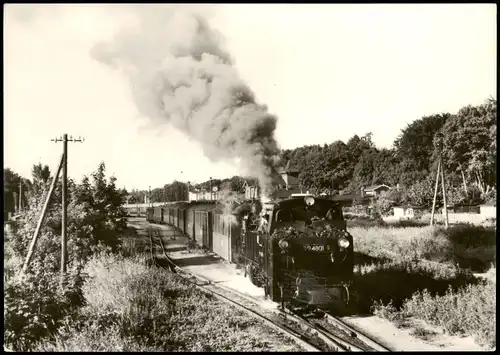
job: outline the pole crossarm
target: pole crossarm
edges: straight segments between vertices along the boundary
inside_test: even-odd
[[[66,136],[66,141],[69,142],[79,142],[83,143],[85,140],[85,138],[83,137],[73,138],[71,135],[70,138],[67,138]],[[57,137],[50,140],[56,143],[59,142],[64,142],[65,140],[64,135],[63,137],[57,138]]]

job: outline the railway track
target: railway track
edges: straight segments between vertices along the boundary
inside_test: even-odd
[[[307,351],[345,352],[382,351],[391,351],[385,347],[356,329],[354,329],[337,318],[324,312],[322,319],[311,319],[278,309],[264,309],[260,304],[260,300],[220,284],[216,284],[202,276],[191,273],[175,265],[167,253],[159,230],[148,229],[151,245],[151,256],[153,261],[161,267],[169,269],[193,284],[198,288],[213,295],[220,300],[230,304],[251,315],[260,319],[269,326],[292,339]],[[159,261],[155,254],[155,246],[159,247],[163,262]],[[155,236],[158,242],[154,242]]]
[[[343,330],[344,332],[349,334],[350,336],[358,339],[372,349],[372,351],[388,352],[395,351],[393,348],[370,336],[358,328],[348,324],[342,320],[337,317],[327,313],[323,311],[324,315],[324,320],[328,323],[333,325]]]

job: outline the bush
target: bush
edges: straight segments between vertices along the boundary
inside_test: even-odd
[[[68,188],[70,199],[68,208],[67,273],[61,285],[59,276],[61,253],[60,241],[61,227],[61,208],[55,195],[51,198],[52,203],[47,211],[45,221],[39,235],[35,251],[26,274],[21,277],[20,272],[41,212],[41,202],[48,191],[43,189],[44,184],[37,184],[39,188],[31,190],[29,194],[29,208],[22,213],[4,244],[7,252],[4,270],[5,292],[5,331],[4,340],[7,346],[20,351],[32,350],[36,343],[53,333],[62,325],[63,321],[69,319],[83,303],[82,285],[85,278],[83,266],[89,257],[96,252],[117,250],[119,245],[119,237],[125,226],[124,212],[121,206],[124,197],[115,187],[113,177],[108,184],[104,176],[104,164],[101,164],[94,176],[93,186],[85,179],[80,187],[70,181]],[[53,193],[60,196],[60,183]]]
[[[58,333],[50,344],[45,344],[41,348],[56,351],[80,351],[84,350],[101,351],[120,351],[124,350],[137,351],[232,351],[269,350],[269,345],[262,337],[262,328],[256,329],[259,324],[253,317],[249,317],[239,311],[220,302],[211,295],[198,291],[193,285],[173,274],[156,267],[148,268],[141,258],[127,259],[119,256],[102,254],[92,257],[84,269],[90,275],[82,289],[87,305],[80,310],[80,316],[77,322]],[[264,327],[264,334],[272,331]],[[285,344],[289,341],[283,340]]]
[[[379,301],[386,306],[390,301],[398,309],[403,305],[404,300],[412,296],[415,292],[427,289],[433,294],[444,294],[449,286],[456,289],[465,285],[477,282],[476,278],[469,272],[459,268],[451,264],[445,264],[437,262],[423,261],[416,258],[385,262],[368,266],[358,266],[354,276],[354,289],[359,300],[358,305],[360,312],[370,312],[372,306],[374,302]]]
[[[385,226],[368,228],[360,227],[349,228],[349,232],[353,235],[355,252],[368,256],[381,259],[398,260],[416,258],[421,258],[432,261],[438,261],[456,264],[463,268],[469,268],[476,272],[485,272],[491,264],[496,262],[496,236],[495,229],[481,226],[465,225],[452,226],[448,229],[438,226],[395,228],[396,227]]]
[[[360,312],[372,312],[393,322],[398,326],[405,326],[412,317],[425,320],[432,324],[441,326],[451,334],[474,335],[479,344],[489,347],[495,347],[495,316],[494,287],[475,278],[471,271],[484,271],[496,261],[495,229],[468,225],[456,225],[447,229],[437,226],[398,228],[389,227],[367,228],[352,228],[350,231],[354,238],[355,261],[354,292],[359,300],[358,305]],[[486,278],[492,281],[495,273],[490,271]]]
[[[69,268],[61,286],[59,278],[54,276],[51,272],[40,272],[28,273],[26,277],[16,277],[11,279],[5,284],[4,293],[4,340],[6,345],[16,351],[25,351],[33,348],[36,343],[57,330],[64,318],[71,314],[75,309],[83,304],[83,299],[80,288],[83,281],[83,277],[78,267]],[[43,270],[40,265],[36,265],[35,270]]]
[[[385,216],[391,215],[392,211],[392,208],[394,203],[392,201],[385,197],[381,197],[376,200],[375,205],[376,209],[380,215]]]
[[[422,319],[435,326],[439,326],[452,335],[473,336],[478,344],[491,349],[496,346],[496,300],[496,288],[494,284],[489,282],[482,282],[476,285],[468,285],[454,291],[450,286],[444,295],[433,295],[427,290],[418,291],[405,301],[400,308],[394,307],[392,303],[385,305],[379,302],[375,304],[374,309],[375,314],[398,324],[404,324],[405,320],[412,318]]]

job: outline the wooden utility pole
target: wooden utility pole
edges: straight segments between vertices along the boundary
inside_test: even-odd
[[[68,140],[67,134],[64,134],[62,138],[51,139],[51,141],[58,142],[63,142],[63,168],[62,191],[62,222],[61,245],[61,274],[64,274],[66,272],[67,252],[67,170],[68,152],[67,145],[68,141],[73,142],[84,142],[84,138],[73,139],[72,135]]]
[[[55,175],[52,181],[45,203],[43,207],[42,212],[34,233],[28,252],[25,262],[23,266],[22,273],[25,273],[30,262],[37,240],[40,230],[46,214],[47,208],[55,186],[56,182],[58,179],[60,172],[62,166],[64,161],[64,156],[62,156]]]
[[[443,203],[445,222],[445,228],[448,228],[448,219],[447,202],[446,189],[444,172],[444,168],[442,160],[442,156],[440,153],[439,160],[440,158],[441,168],[441,175],[442,187],[443,199]]]
[[[430,224],[431,226],[433,225],[435,209],[437,194],[439,182],[440,172],[441,165],[441,161],[439,159],[438,164],[436,178],[436,182],[434,192],[432,209],[431,216]]]
[[[19,183],[19,211],[22,211],[22,179]]]
[[[210,187],[210,201],[212,201],[212,177],[209,177]]]
[[[439,179],[440,176],[441,180],[443,199],[443,208],[445,223],[445,228],[448,228],[449,224],[448,217],[447,204],[446,189],[444,171],[444,166],[442,156],[442,133],[438,133],[439,136],[436,138],[438,139],[436,147],[438,151],[438,166],[436,178],[436,182],[434,194],[430,225],[433,225],[435,208]]]

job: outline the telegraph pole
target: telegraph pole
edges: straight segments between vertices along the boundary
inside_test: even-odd
[[[444,166],[443,164],[441,152],[440,153],[440,157],[439,155],[441,166],[441,170],[440,175],[441,173],[442,188],[443,200],[444,210],[445,224],[445,228],[448,228],[448,219],[447,202],[446,189],[445,185]]]
[[[72,137],[68,138],[67,134],[63,134],[62,138],[51,139],[51,141],[58,142],[63,142],[63,162],[62,193],[62,223],[61,246],[61,272],[62,276],[66,271],[67,253],[67,167],[68,155],[67,142],[84,142],[84,138],[79,137],[78,139]]]
[[[449,224],[448,218],[447,203],[446,189],[444,171],[444,166],[442,157],[443,137],[443,133],[437,133],[437,142],[436,147],[438,151],[438,164],[436,177],[436,181],[434,193],[433,204],[430,225],[433,226],[435,208],[438,188],[439,182],[440,177],[441,179],[442,190],[443,198],[443,208],[444,216],[445,228],[448,228]]]
[[[210,187],[210,201],[212,201],[212,177],[209,177]]]
[[[22,211],[22,179],[19,183],[19,211]]]

